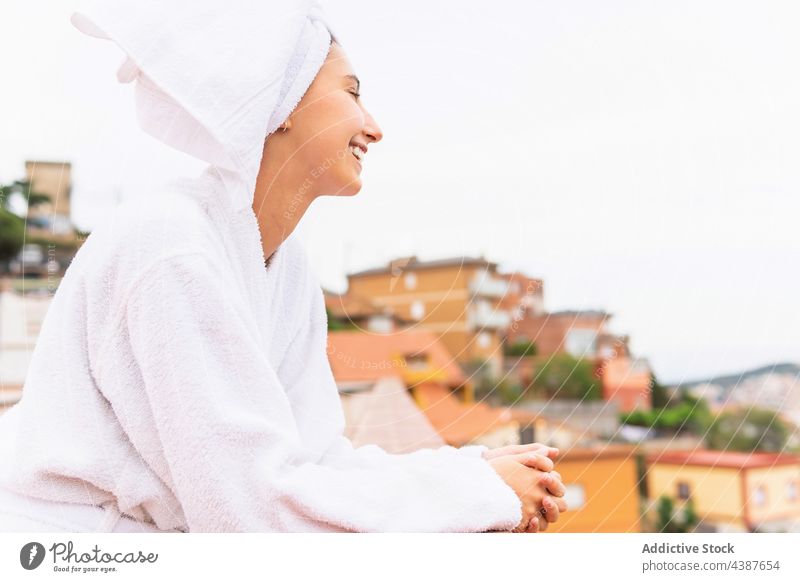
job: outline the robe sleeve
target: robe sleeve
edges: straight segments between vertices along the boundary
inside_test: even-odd
[[[510,530],[522,519],[519,498],[479,454],[457,453],[453,446],[396,456],[374,450],[356,453],[349,441],[340,433],[323,460],[313,457],[303,445],[288,396],[266,354],[246,305],[232,289],[234,283],[202,253],[187,253],[157,260],[131,289],[126,306],[124,331],[129,337],[132,364],[141,370],[143,396],[149,402],[169,472],[171,487],[182,507],[190,532],[267,531],[411,531],[452,532]]]

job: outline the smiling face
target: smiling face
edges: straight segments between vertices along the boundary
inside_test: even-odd
[[[280,150],[279,155],[285,159],[284,169],[301,178],[310,180],[312,185],[309,189],[316,195],[355,195],[361,188],[361,172],[369,145],[382,139],[381,130],[364,106],[359,96],[360,84],[348,59],[340,45],[334,41],[325,62],[307,91],[289,118],[289,128],[285,132],[279,128],[269,139]]]

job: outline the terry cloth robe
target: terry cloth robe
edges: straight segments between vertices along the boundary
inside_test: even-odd
[[[297,101],[313,78],[302,71],[318,69],[326,53],[318,41],[329,42],[328,30],[315,18],[263,20],[256,27],[230,13],[287,5],[292,15],[303,2],[254,3],[232,0],[219,4],[219,18],[181,24],[209,27],[221,21],[240,28],[228,43],[186,52],[165,22],[178,26],[162,2],[117,0],[111,13],[99,9],[80,18],[82,29],[113,40],[127,52],[124,80],[136,80],[137,98],[140,124],[160,140],[210,163],[201,176],[174,181],[155,194],[127,201],[90,235],[72,261],[53,298],[36,343],[20,402],[0,417],[0,487],[33,497],[65,503],[116,504],[122,513],[164,529],[194,532],[259,532],[390,531],[465,532],[513,529],[522,518],[520,499],[481,456],[486,446],[442,447],[397,456],[372,445],[355,448],[344,435],[344,416],[327,355],[327,324],[322,289],[295,234],[286,238],[266,267],[259,226],[252,205],[252,191],[265,136],[283,120],[273,112]],[[245,51],[264,31],[304,49],[284,51],[270,63]],[[238,76],[253,69],[266,76],[259,81]],[[202,11],[217,3],[204,0],[188,3]],[[303,60],[288,80],[290,64],[298,53]],[[224,95],[237,80],[245,90]],[[165,114],[175,125],[159,132]],[[220,91],[211,98],[197,87]],[[190,70],[200,77],[175,79]]]

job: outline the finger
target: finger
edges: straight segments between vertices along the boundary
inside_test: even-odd
[[[495,450],[506,452],[504,454],[518,454],[533,453],[546,454],[547,447],[539,443],[527,443],[529,444],[509,445]]]
[[[513,454],[534,453],[541,454],[550,458],[554,458],[559,454],[559,450],[557,448],[548,446],[540,443],[528,443],[530,444],[516,445],[510,445],[502,448],[508,450],[507,454]]]
[[[546,447],[547,451],[547,454],[549,458],[554,459],[558,456],[560,452],[558,448],[552,447]]]
[[[536,452],[543,455],[547,456],[549,458],[554,459],[558,456],[559,452],[559,448],[552,447],[539,443],[533,443],[534,446],[531,450],[531,452]]]
[[[555,502],[558,507],[560,513],[562,513],[568,510],[568,506],[565,500],[562,498],[555,497],[553,500]]]
[[[541,511],[540,511],[548,522],[553,523],[557,521],[559,517],[559,510],[557,504],[549,497],[545,496],[542,501],[543,507]]]
[[[563,497],[566,491],[565,487],[561,481],[553,476],[552,473],[549,473],[542,478],[542,484],[551,495],[558,497]]]
[[[531,450],[531,452],[536,452],[543,455],[547,456],[550,458],[555,458],[559,454],[559,450],[557,448],[548,446],[540,443],[533,443]]]
[[[519,455],[520,462],[529,467],[536,469],[545,473],[552,471],[554,465],[552,460],[545,456],[537,453],[527,453],[529,454]]]
[[[539,517],[535,516],[530,519],[528,527],[526,531],[528,533],[538,533],[540,526],[540,522]]]
[[[522,518],[515,528],[512,531],[512,533],[525,533],[529,527],[530,517],[523,514]]]
[[[548,521],[542,517],[538,517],[539,528],[538,531],[539,533],[544,532],[548,529],[549,525]]]

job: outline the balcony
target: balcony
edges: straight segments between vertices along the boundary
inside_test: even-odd
[[[468,312],[467,323],[469,329],[504,329],[508,327],[511,321],[511,315],[507,311],[494,307],[486,302],[476,302]]]
[[[503,279],[493,277],[485,272],[475,276],[470,282],[468,288],[473,297],[484,297],[498,299],[505,297],[509,292],[509,282]]]

